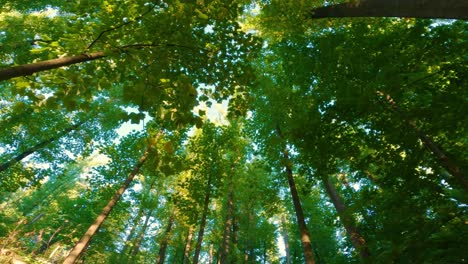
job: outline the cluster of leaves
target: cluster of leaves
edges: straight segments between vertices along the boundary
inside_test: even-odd
[[[116,197],[115,191],[123,185],[124,193],[81,256],[84,260],[99,263],[164,263],[232,262],[311,263],[304,255],[302,231],[298,233],[299,218],[306,222],[316,263],[455,263],[464,261],[465,238],[458,234],[466,229],[466,130],[467,118],[463,111],[467,103],[466,22],[411,19],[364,18],[312,21],[305,18],[311,8],[344,1],[224,1],[220,0],[108,1],[3,1],[0,10],[0,78],[0,119],[0,262],[10,252],[29,257],[28,261],[62,261],[106,205]],[[206,110],[192,111],[201,103],[208,105],[229,99],[229,124],[222,126],[210,122]],[[144,124],[144,131],[119,136],[116,131],[123,123]],[[35,66],[35,72],[10,79],[9,72]],[[52,68],[39,68],[54,61],[74,59],[81,61]],[[277,246],[278,239],[284,241],[286,256],[280,257]],[[293,192],[298,194],[304,215],[297,214],[298,204]],[[239,15],[244,15],[241,27]]]

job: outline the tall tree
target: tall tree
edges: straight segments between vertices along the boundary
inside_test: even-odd
[[[309,11],[308,18],[326,18],[349,17],[403,17],[426,18],[459,19],[468,20],[468,1],[464,0],[397,0],[358,0],[346,3],[333,4],[313,9]]]
[[[95,233],[97,232],[120,198],[125,191],[130,185],[133,180],[147,159],[149,154],[156,145],[149,145],[147,150],[143,154],[140,158],[138,162],[121,187],[117,191],[110,201],[107,204],[91,226],[88,229],[81,239],[80,239],[64,261],[64,263],[75,263],[78,258],[87,247]],[[161,135],[160,131],[152,143],[155,144]]]
[[[309,233],[307,226],[305,222],[304,214],[294,179],[293,175],[293,171],[292,162],[289,157],[289,153],[285,145],[282,152],[286,171],[287,179],[293,202],[297,220],[298,225],[301,236],[301,241],[304,253],[305,259],[306,264],[314,264],[315,262],[311,239]],[[284,140],[284,138],[280,127],[277,125],[277,134],[280,139]]]

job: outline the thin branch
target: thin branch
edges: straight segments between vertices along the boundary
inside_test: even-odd
[[[86,49],[87,50],[88,50],[106,33],[116,30],[134,22],[138,21],[153,10],[153,7],[151,7],[145,12],[139,16],[132,20],[130,20],[119,25],[115,26],[113,26],[110,28],[101,32],[96,39],[95,39],[90,43]]]

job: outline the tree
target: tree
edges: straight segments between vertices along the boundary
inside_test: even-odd
[[[94,235],[110,213],[115,205],[119,200],[122,195],[129,186],[147,159],[149,154],[155,146],[153,145],[149,145],[148,148],[139,159],[138,162],[121,187],[117,191],[110,201],[109,201],[95,221],[88,229],[81,239],[77,243],[73,249],[69,254],[63,263],[74,263],[86,248]],[[161,135],[160,131],[154,140],[156,143]]]
[[[468,20],[468,2],[463,0],[461,1],[454,0],[450,1],[445,1],[433,0],[429,1],[421,0],[413,0],[407,1],[393,0],[389,1],[383,0],[360,0],[346,3],[334,4],[312,9],[307,16],[312,19],[321,18],[354,17],[402,17],[425,18],[459,19]]]

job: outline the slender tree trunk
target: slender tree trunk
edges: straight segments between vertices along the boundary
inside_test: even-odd
[[[356,0],[351,2],[325,6],[310,10],[308,17],[313,19],[322,18],[353,17],[403,17],[426,18],[459,19],[468,20],[468,0]]]
[[[210,244],[209,253],[209,264],[212,264],[213,262],[213,250],[214,252],[213,247],[214,247],[213,243]]]
[[[184,253],[183,264],[187,264],[189,263],[189,259],[190,251],[193,235],[194,230],[194,226],[191,225],[189,228],[187,237],[184,249]]]
[[[125,244],[121,252],[122,254],[126,254],[129,253],[129,248],[132,244],[132,241],[135,236],[136,230],[139,225],[139,222],[143,215],[144,210],[142,209],[144,208],[140,207],[134,220],[133,219],[133,224],[131,229],[125,240]]]
[[[153,211],[154,210],[150,210],[146,216],[145,221],[141,230],[140,231],[136,241],[135,244],[134,244],[130,254],[132,259],[135,259],[140,249],[141,243],[143,239],[149,224],[149,221],[152,215]]]
[[[453,176],[454,176],[464,189],[468,191],[468,181],[465,177],[460,167],[451,160],[443,150],[440,146],[439,146],[423,131],[418,128],[414,121],[404,117],[406,116],[402,112],[399,107],[390,95],[378,91],[377,94],[385,98],[387,102],[391,105],[392,109],[401,116],[409,127],[415,132],[426,147],[426,148],[430,150],[437,159],[442,166]]]
[[[282,151],[285,163],[286,173],[289,186],[297,219],[298,224],[301,237],[301,241],[304,252],[305,260],[305,264],[315,264],[313,249],[312,249],[310,236],[306,225],[302,207],[293,176],[293,172],[292,163],[289,157],[288,151],[285,146]],[[284,139],[281,131],[279,126],[277,126],[277,133],[280,138]]]
[[[93,53],[77,55],[78,56],[70,56],[54,59],[33,63],[18,66],[14,66],[0,70],[0,81],[2,81],[17,77],[31,75],[38,72],[59,68],[64,66],[68,66],[74,64],[95,60],[105,57],[104,51],[93,52]]]
[[[63,226],[58,227],[49,238],[47,241],[42,241],[42,245],[36,250],[33,253],[32,251],[32,255],[38,255],[43,253],[52,245],[59,240],[53,238],[62,230]]]
[[[281,221],[282,229],[281,231],[284,243],[286,258],[286,264],[291,264],[291,259],[289,243],[289,239],[288,235],[286,217],[285,219],[284,213],[281,217]]]
[[[232,250],[231,256],[232,254],[231,263],[232,264],[238,263],[237,262],[237,254],[235,253],[238,247],[238,235],[239,225],[238,220],[233,214],[232,220],[233,224],[232,222]],[[234,208],[233,211],[235,211]]]
[[[324,176],[322,179],[324,183],[326,191],[328,194],[346,230],[348,235],[350,238],[353,245],[359,252],[362,259],[368,259],[371,255],[368,249],[366,241],[357,228],[354,223],[354,221],[351,216],[347,214],[346,210],[346,206],[328,177]]]
[[[174,223],[174,215],[171,215],[169,219],[169,221],[163,236],[160,247],[158,256],[156,260],[156,263],[159,264],[163,264],[165,260],[165,257],[169,239],[170,233],[172,229],[172,227]]]
[[[18,162],[22,160],[28,156],[45,147],[49,144],[59,139],[74,130],[78,129],[85,121],[82,121],[72,126],[71,126],[60,133],[41,142],[32,147],[27,149],[10,160],[2,164],[0,164],[0,172],[2,172],[6,170]]]
[[[206,190],[205,195],[203,210],[198,235],[195,251],[193,259],[193,264],[198,264],[202,241],[203,241],[204,232],[206,224],[206,220],[208,212],[208,207],[210,202],[211,190],[211,172],[208,177]]]
[[[251,207],[249,205],[247,211],[249,212],[248,215],[248,221],[246,229],[248,234],[244,252],[244,263],[253,263],[254,256],[253,255],[254,251],[253,244],[253,230],[252,226],[254,226],[254,213]]]
[[[112,198],[104,208],[101,213],[94,222],[88,229],[82,238],[78,242],[69,254],[64,260],[64,264],[73,264],[87,247],[91,240],[94,235],[98,230],[119,200],[122,195],[125,191],[130,185],[136,175],[145,162],[153,146],[149,146],[148,148],[140,158],[133,170],[128,176],[126,180],[123,184],[117,191]],[[160,132],[154,142],[156,142],[162,132]]]
[[[233,223],[232,219],[233,209],[233,176],[231,172],[229,179],[228,196],[225,221],[224,230],[221,247],[220,250],[220,257],[218,260],[218,264],[221,264],[228,263],[228,261],[230,250],[231,232],[231,228]]]

